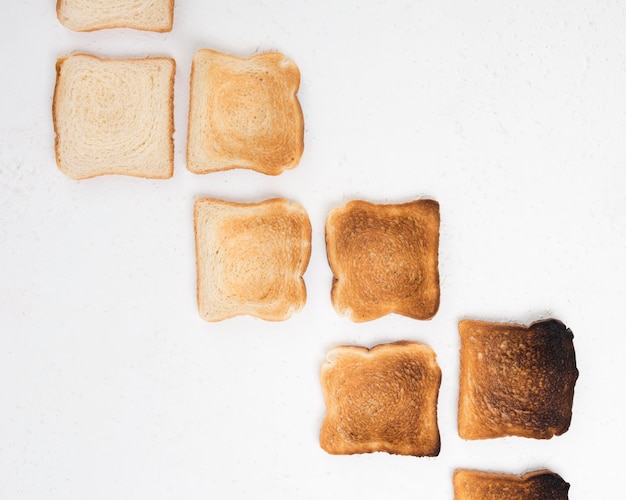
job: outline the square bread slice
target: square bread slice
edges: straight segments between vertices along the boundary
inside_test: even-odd
[[[192,173],[200,174],[237,168],[250,169],[269,175],[277,175],[296,166],[302,157],[304,127],[302,111],[296,95],[299,87],[300,73],[295,63],[279,53],[269,52],[258,54],[245,59],[202,48],[194,55],[191,74],[187,153],[187,167]]]
[[[393,343],[379,345],[371,349],[355,346],[341,346],[331,349],[321,369],[321,383],[327,410],[320,433],[320,445],[327,453],[340,455],[375,452],[379,451],[392,454],[422,456],[438,456],[440,449],[440,438],[437,419],[437,404],[441,378],[441,371],[436,361],[435,352],[428,346],[416,342],[401,341]]]
[[[57,164],[62,172],[74,179],[83,179],[108,174],[116,174],[150,178],[169,178],[173,175],[174,153],[173,95],[174,89],[175,60],[165,57],[138,59],[102,59],[88,54],[76,54],[58,60],[56,84],[53,103],[53,119],[56,136],[55,147]]]
[[[439,204],[432,200],[418,200],[401,204],[376,204],[358,200],[354,200],[341,207],[334,208],[329,214],[326,221],[326,235],[327,257],[334,276],[330,299],[337,312],[356,322],[369,321],[391,313],[395,313],[417,319],[431,319],[438,310],[440,293],[439,288],[438,257],[439,235]]]
[[[536,322],[527,327],[521,325],[464,320],[459,323],[461,343],[460,362],[460,386],[458,418],[458,430],[461,438],[471,440],[515,436],[539,439],[546,439],[565,433],[570,425],[575,384],[578,377],[572,333],[562,322],[552,319]]]
[[[495,473],[463,469],[457,469],[454,474],[453,480],[455,500],[567,500],[570,485],[557,474],[546,469],[529,472],[520,476],[511,474]]]
[[[57,17],[64,26],[74,31],[81,32],[112,28],[129,28],[139,30],[159,32],[166,32],[171,31],[173,23],[174,0],[57,0]]]
[[[306,288],[302,277],[308,265],[311,251],[311,226],[307,213],[301,205],[279,198],[251,204],[241,204],[209,198],[196,200],[194,214],[197,268],[197,297],[200,316],[207,321],[219,321],[238,315],[248,315],[271,321],[284,321],[304,306],[306,299]]]

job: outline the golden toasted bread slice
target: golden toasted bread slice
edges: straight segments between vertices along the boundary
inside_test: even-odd
[[[151,178],[168,178],[172,176],[174,164],[173,119],[173,102],[175,63],[171,58],[119,59],[102,59],[91,55],[77,54],[57,60],[57,77],[53,103],[53,121],[56,134],[55,150],[58,168],[72,179],[83,179],[108,174],[115,174]]]
[[[57,16],[60,22],[69,29],[81,32],[112,28],[128,28],[147,31],[164,32],[171,31],[173,22],[174,0],[57,0]]]
[[[211,50],[203,49],[195,53],[192,64],[187,151],[187,168],[192,172],[199,174],[236,168],[250,169],[269,175],[277,175],[298,165],[303,152],[304,123],[301,108],[296,95],[300,84],[300,73],[295,63],[279,53],[273,52],[261,53],[246,59],[224,54]]]
[[[461,343],[460,364],[460,386],[458,424],[459,435],[464,439],[485,439],[509,436],[516,436],[539,439],[548,439],[555,435],[560,435],[568,430],[571,420],[574,388],[578,375],[576,364],[572,332],[558,320],[545,320],[534,323],[528,327],[514,324],[491,323],[482,321],[464,320],[459,323]]]
[[[438,310],[440,293],[439,288],[438,257],[439,233],[439,204],[432,200],[419,200],[401,204],[376,204],[357,200],[348,202],[345,206],[335,208],[329,213],[326,223],[326,240],[328,260],[334,276],[331,294],[332,302],[337,312],[356,322],[369,321],[391,313],[395,313],[417,319],[431,319]]]
[[[473,470],[459,469],[453,474],[454,500],[567,500],[570,485],[557,474],[548,470],[539,470],[527,473],[520,476],[510,474],[492,473]]]
[[[304,306],[306,299],[306,288],[302,277],[308,265],[311,249],[311,227],[307,213],[301,205],[282,199],[274,199],[252,204],[240,204],[215,199],[205,198],[196,201],[194,214],[197,266],[197,295],[199,312],[202,318],[208,321],[218,321],[239,315],[255,316],[270,321],[285,320]]]
[[[327,358],[321,369],[321,381],[327,412],[322,425],[320,436],[321,447],[330,454],[348,454],[367,453],[380,451],[392,454],[420,456],[438,456],[440,449],[440,438],[437,419],[437,404],[441,378],[441,371],[436,361],[436,355],[430,347],[416,342],[401,341],[395,343],[379,345],[371,349],[354,346],[338,346],[329,351]]]

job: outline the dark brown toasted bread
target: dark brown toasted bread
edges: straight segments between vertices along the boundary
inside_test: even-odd
[[[332,349],[321,369],[321,380],[327,411],[320,433],[321,448],[332,454],[351,454],[381,451],[393,454],[421,456],[437,456],[440,449],[440,439],[437,421],[437,404],[441,375],[434,351],[428,346],[415,342],[400,341],[395,343],[379,345],[371,349],[353,346],[340,346]]]
[[[567,500],[570,485],[562,479],[559,475],[548,470],[539,470],[527,473],[521,476],[509,474],[493,473],[473,470],[459,469],[455,471],[453,480],[455,500]]]
[[[439,204],[432,200],[419,200],[401,204],[377,204],[356,200],[334,209],[328,215],[326,223],[326,239],[328,260],[334,276],[331,298],[336,311],[356,322],[368,321],[393,313],[404,315],[415,319],[430,319],[437,312],[439,305],[438,249],[439,241]]]
[[[555,435],[561,435],[569,429],[571,419],[574,389],[578,374],[573,343],[573,334],[564,324],[556,320],[539,321],[527,327],[513,324],[492,323],[481,321],[464,320],[458,324],[461,340],[460,383],[458,424],[459,435],[464,439],[484,439],[513,436],[541,439],[548,439]]]

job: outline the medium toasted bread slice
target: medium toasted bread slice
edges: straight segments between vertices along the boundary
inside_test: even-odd
[[[395,343],[379,345],[371,349],[354,346],[341,346],[331,349],[321,369],[321,383],[327,410],[320,434],[320,446],[330,454],[346,454],[367,453],[379,451],[392,454],[422,456],[438,456],[440,449],[440,438],[437,419],[437,404],[441,378],[441,371],[436,361],[436,355],[430,347],[416,342],[401,341]]]
[[[570,485],[557,474],[548,470],[539,470],[527,473],[520,476],[511,474],[493,473],[463,469],[457,469],[453,475],[454,500],[567,500]]]
[[[112,28],[129,28],[139,30],[161,32],[171,31],[173,23],[174,0],[57,0],[57,17],[62,24],[71,30],[81,32]]]
[[[311,227],[307,213],[301,205],[282,199],[274,199],[252,204],[241,204],[208,198],[196,200],[194,213],[197,263],[197,295],[199,312],[202,318],[208,321],[218,321],[239,315],[255,316],[270,321],[284,321],[304,306],[306,299],[306,288],[302,277],[308,265],[311,249]]]
[[[122,59],[102,59],[88,54],[79,54],[59,59],[57,63],[57,77],[53,103],[53,119],[56,136],[55,149],[58,168],[73,179],[83,179],[108,174],[116,174],[152,178],[170,178],[173,173],[174,152],[173,133],[173,101],[175,62],[170,58]]]
[[[326,223],[326,240],[328,260],[334,276],[331,294],[332,302],[337,312],[356,322],[369,321],[391,313],[395,313],[417,319],[431,319],[439,309],[439,287],[438,258],[439,232],[439,204],[432,200],[419,200],[401,204],[376,204],[357,200],[348,202],[345,206],[335,208],[329,213]]]
[[[464,439],[485,439],[512,436],[540,439],[546,439],[565,433],[570,426],[575,382],[578,378],[572,332],[558,320],[546,320],[533,323],[529,327],[513,324],[491,323],[482,321],[464,320],[459,323],[461,343],[460,364],[460,385],[458,427],[460,437]]]
[[[250,169],[269,175],[276,175],[293,168],[298,164],[302,155],[304,126],[301,108],[296,95],[300,84],[300,73],[295,63],[279,53],[273,52],[261,53],[246,59],[224,54],[212,50],[202,49],[194,55],[192,64],[187,152],[187,168],[192,172],[199,174],[236,168]]]

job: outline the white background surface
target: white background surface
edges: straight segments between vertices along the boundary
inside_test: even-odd
[[[173,32],[165,34],[112,30],[81,34],[70,31],[57,22],[53,0],[5,1],[0,9],[0,410],[0,497],[8,499],[129,498],[452,499],[452,473],[456,466],[517,473],[548,466],[571,483],[570,499],[618,498],[623,467],[615,451],[625,449],[624,337],[623,325],[626,229],[626,3],[610,1],[226,1],[177,0]],[[110,176],[76,182],[64,176],[55,165],[51,111],[56,59],[76,51],[109,57],[167,55],[178,61],[175,89],[176,159],[174,178],[160,181]],[[458,379],[458,320],[464,317],[524,323],[553,316],[573,329],[579,370],[570,432],[546,442],[514,438],[466,443],[455,432]],[[273,323],[242,317],[215,324],[203,323],[196,311],[192,202],[203,195],[248,202],[281,195],[305,205],[313,226],[313,252],[305,278],[309,296],[306,308],[287,322]],[[306,124],[304,157],[298,167],[275,178],[244,170],[197,176],[185,171],[185,155],[190,59],[202,47],[242,56],[274,49],[293,59],[302,71],[300,97]],[[393,316],[358,325],[336,315],[329,300],[331,274],[326,261],[323,227],[329,209],[354,197],[389,203],[431,196],[441,203],[441,308],[433,320],[424,322]],[[377,454],[343,457],[329,456],[318,447],[318,432],[325,411],[317,373],[328,349],[337,344],[371,345],[400,339],[419,340],[435,348],[443,374],[438,413],[443,448],[436,459]]]

